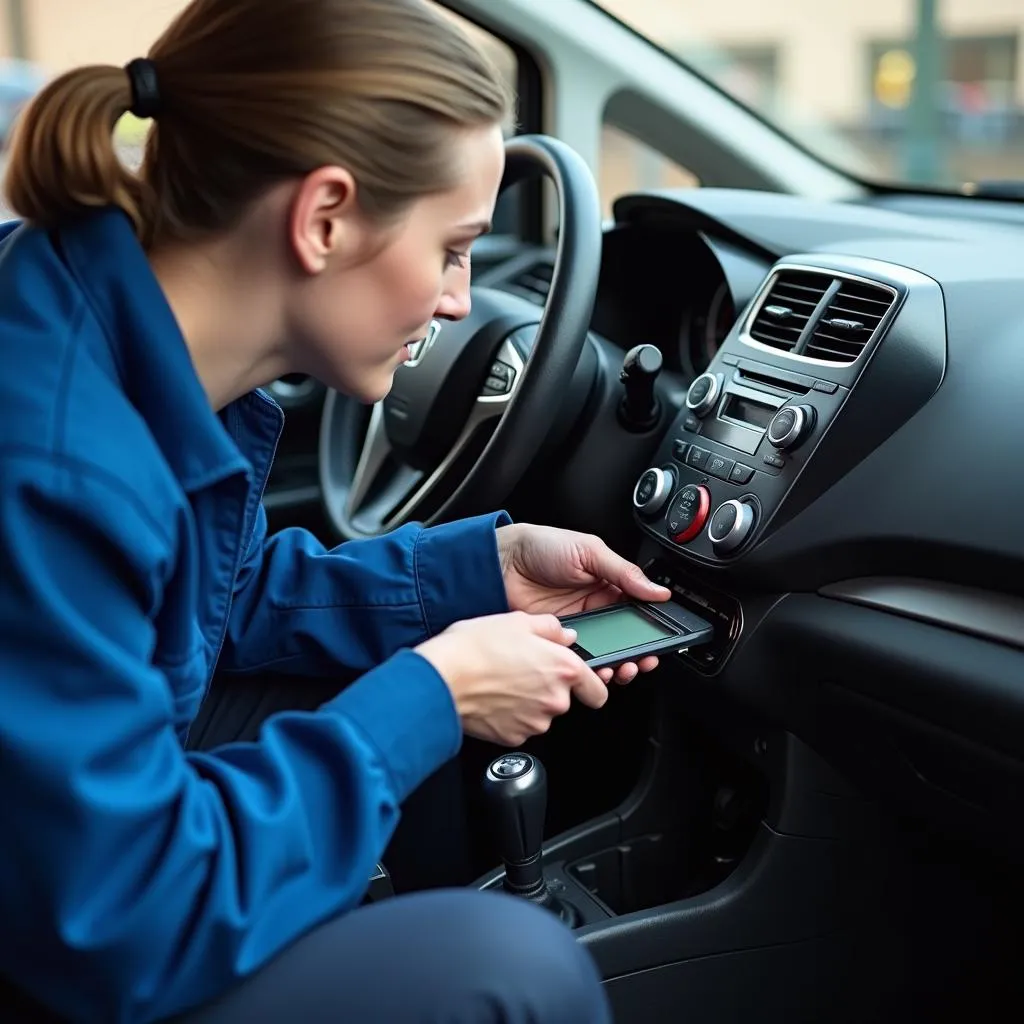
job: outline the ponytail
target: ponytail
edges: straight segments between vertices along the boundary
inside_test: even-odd
[[[114,205],[120,207],[131,219],[138,234],[143,231],[147,186],[120,161],[114,145],[114,130],[118,121],[132,107],[133,99],[130,77],[123,68],[95,65],[69,71],[48,84],[19,115],[12,137],[5,180],[7,204],[28,223],[47,228],[96,208]]]

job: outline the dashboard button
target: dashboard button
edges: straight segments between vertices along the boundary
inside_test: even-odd
[[[822,380],[816,380],[813,386],[813,390],[827,394],[834,394],[838,389],[838,385],[834,382]]]
[[[738,515],[736,505],[730,501],[720,506],[712,518],[710,529],[712,536],[722,537],[728,535],[734,528]]]
[[[815,409],[809,405],[785,406],[775,414],[768,426],[766,434],[768,440],[773,447],[784,451],[795,447],[804,441],[814,426],[816,419]]]
[[[733,552],[745,542],[753,530],[755,519],[754,509],[749,502],[732,499],[723,503],[715,512],[708,527],[708,537],[716,554],[723,555]]]
[[[704,401],[712,390],[713,386],[713,379],[710,375],[704,374],[697,378],[690,388],[687,396],[689,401],[693,403],[693,406],[698,406]]]
[[[709,474],[727,481],[735,465],[735,461],[715,454],[711,454],[706,469]]]
[[[682,488],[673,501],[668,514],[667,533],[675,544],[685,544],[699,535],[706,523],[710,509],[711,496],[709,491],[705,486],[691,484]]]
[[[685,462],[687,451],[690,445],[686,442],[681,440],[674,440],[672,448],[672,454],[673,458],[680,462]]]
[[[792,431],[796,423],[796,414],[793,408],[786,408],[777,413],[771,425],[775,435],[780,437]]]
[[[663,509],[676,483],[675,472],[670,468],[650,468],[641,475],[635,487],[633,497],[634,508],[643,516],[653,518]]]
[[[695,416],[700,417],[706,415],[715,404],[721,394],[722,384],[722,378],[718,375],[706,372],[696,378],[690,385],[685,402],[686,406]]]
[[[721,358],[722,363],[729,366],[738,366],[739,360],[737,356],[729,354],[723,354]]]
[[[751,480],[754,475],[754,469],[741,463],[736,463],[729,475],[729,480],[734,483],[745,485]]]
[[[778,469],[784,468],[785,464],[785,460],[779,456],[771,453],[763,455],[763,462],[768,465]]]
[[[686,455],[686,464],[693,468],[703,470],[712,454],[707,450],[691,445]]]
[[[695,416],[689,413],[684,420],[684,427],[688,432],[695,433],[699,433],[700,429],[700,420]]]

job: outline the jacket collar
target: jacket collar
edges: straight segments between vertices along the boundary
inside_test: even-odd
[[[251,463],[242,450],[253,445],[261,449],[275,446],[283,423],[283,413],[270,397],[262,393],[243,397],[219,415],[212,409],[196,373],[181,330],[127,217],[120,210],[107,208],[57,230],[55,240],[94,313],[110,348],[126,394],[144,420],[185,491],[195,491],[238,473],[251,474]]]

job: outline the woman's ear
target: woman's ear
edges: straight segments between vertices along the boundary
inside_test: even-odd
[[[354,177],[346,168],[334,166],[320,168],[303,178],[295,194],[289,219],[289,242],[304,273],[312,275],[321,273],[329,263],[340,258],[343,262],[358,251],[363,231],[359,216]]]

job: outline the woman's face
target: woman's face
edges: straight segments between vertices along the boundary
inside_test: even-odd
[[[398,223],[381,232],[364,222],[348,208],[341,216],[313,218],[311,232],[298,246],[307,258],[310,250],[301,248],[312,238],[326,254],[318,264],[305,259],[306,269],[315,268],[289,306],[288,329],[299,348],[296,360],[325,383],[366,403],[378,401],[390,391],[394,372],[409,356],[407,345],[423,337],[432,319],[461,320],[470,310],[470,247],[475,239],[488,230],[504,168],[504,147],[500,126],[464,132],[453,139],[451,158],[460,171],[460,181],[450,190],[418,200]]]

